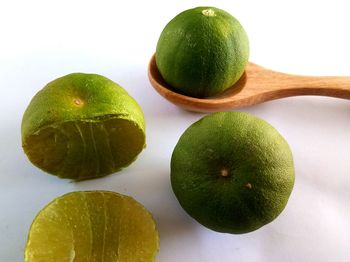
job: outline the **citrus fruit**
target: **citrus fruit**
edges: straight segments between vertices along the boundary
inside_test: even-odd
[[[156,49],[156,63],[159,71],[166,82],[176,91],[183,94],[195,97],[205,97],[217,94],[230,87],[242,76],[245,67],[248,61],[249,51],[249,45],[247,35],[240,23],[231,15],[225,11],[214,7],[198,7],[184,11],[173,18],[164,28],[159,38]]]
[[[263,120],[244,112],[221,112],[206,116],[189,127],[180,138],[173,152],[171,162],[171,182],[173,190],[179,202],[186,212],[203,225],[215,231],[236,234],[251,232],[274,220],[282,211],[286,205],[294,184],[294,165],[291,151],[287,143],[277,130]]]
[[[132,198],[117,193],[105,191],[82,191],[69,193],[55,199],[38,213],[31,226],[25,251],[25,262],[66,262],[77,261],[134,262],[139,261],[150,262],[155,260],[159,245],[159,238],[154,220],[149,212],[139,203]]]
[[[113,173],[132,163],[145,146],[145,125],[143,113],[136,101],[119,85],[100,75],[94,74],[73,73],[54,80],[48,84],[34,96],[24,114],[22,122],[22,146],[30,161],[38,167],[47,172],[60,177],[80,180],[98,177]]]

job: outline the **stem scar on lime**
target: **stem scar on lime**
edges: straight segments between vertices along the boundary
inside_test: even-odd
[[[249,183],[248,182],[245,186],[246,188],[251,189],[252,189],[252,185]]]
[[[48,84],[34,96],[24,114],[22,121],[22,146],[30,161],[35,165],[45,171],[58,177],[82,180],[104,176],[116,172],[132,163],[145,146],[145,124],[143,112],[137,103],[122,87],[105,77],[95,74],[73,73],[54,80]]]
[[[294,185],[294,166],[292,154],[288,144],[278,131],[264,120],[242,112],[221,112],[208,115],[193,124],[183,133],[174,149],[171,160],[171,182],[172,188],[180,204],[188,214],[200,223],[210,229],[220,232],[239,234],[254,231],[274,220],[285,208]]]
[[[230,174],[228,170],[229,169],[223,168],[225,169],[221,169],[220,174],[220,176],[224,177],[228,177]]]
[[[79,107],[79,106],[83,106],[84,105],[83,101],[79,98],[74,98],[73,101],[75,105]]]

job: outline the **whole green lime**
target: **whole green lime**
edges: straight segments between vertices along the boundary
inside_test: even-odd
[[[159,237],[153,217],[143,206],[131,197],[108,191],[81,191],[66,194],[55,199],[40,211],[32,223],[28,236],[25,252],[25,262],[43,262],[102,261],[108,262],[127,261],[155,261],[159,246]]]
[[[221,92],[230,87],[237,82],[243,73],[249,57],[249,45],[247,35],[240,23],[231,15],[223,10],[213,7],[199,7],[187,10],[179,14],[170,21],[163,30],[158,41],[156,51],[156,64],[164,80],[176,91],[183,94],[195,97],[205,97],[214,95]]]
[[[221,112],[206,116],[189,127],[181,137],[173,152],[171,162],[171,182],[173,190],[179,202],[186,212],[203,225],[215,231],[239,234],[253,231],[274,220],[282,211],[286,205],[294,185],[294,165],[291,151],[287,143],[277,130],[263,120],[243,112]]]
[[[143,113],[136,101],[122,88],[117,84],[101,75],[93,74],[73,73],[57,79],[48,84],[34,96],[24,114],[22,122],[22,146],[30,161],[35,165],[45,171],[60,177],[80,180],[98,177],[113,173],[132,163],[145,146],[145,125]]]

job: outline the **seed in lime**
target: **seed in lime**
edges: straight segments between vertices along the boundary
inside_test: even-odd
[[[80,180],[104,176],[116,172],[132,163],[145,146],[145,125],[143,113],[136,101],[119,85],[100,75],[93,74],[73,73],[54,80],[48,84],[34,96],[24,114],[22,122],[22,146],[30,161],[38,167],[47,172],[60,177]]]
[[[103,191],[82,191],[69,193],[55,199],[38,213],[31,226],[25,251],[25,262],[47,262],[96,261],[115,262],[120,261],[155,261],[159,246],[159,237],[153,217],[142,205],[130,197],[113,192]]]
[[[173,152],[171,162],[171,182],[173,190],[179,202],[186,212],[203,225],[215,231],[240,234],[253,231],[271,222],[282,212],[286,205],[294,185],[294,165],[291,151],[288,144],[276,129],[263,120],[243,112],[221,112],[206,116],[189,127],[181,137]]]

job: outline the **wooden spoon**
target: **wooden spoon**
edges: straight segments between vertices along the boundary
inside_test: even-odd
[[[246,68],[245,72],[239,81],[233,86],[218,95],[206,98],[197,98],[191,97],[174,92],[168,84],[163,79],[157,67],[154,54],[148,67],[148,76],[151,83],[157,92],[169,101],[178,106],[187,110],[201,112],[209,112],[222,111],[230,109],[253,105],[267,101],[285,97],[303,95],[310,95],[327,96],[341,98],[350,99],[350,77],[344,77],[326,76],[318,77],[293,75],[272,71],[255,64],[249,63]]]

